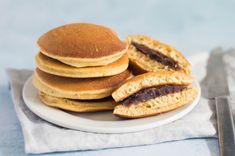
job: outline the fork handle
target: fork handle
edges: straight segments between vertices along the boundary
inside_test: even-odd
[[[227,96],[223,96],[219,97],[216,97],[215,100],[216,108],[217,124],[219,140],[220,154],[220,156],[235,156],[235,135],[233,118],[231,110],[231,107]]]

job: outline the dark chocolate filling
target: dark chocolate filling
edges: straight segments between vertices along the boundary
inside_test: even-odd
[[[132,41],[131,44],[139,51],[148,56],[152,59],[162,64],[170,67],[174,69],[179,70],[180,68],[176,61],[175,61],[172,59],[164,55],[158,51],[151,49],[146,46],[142,44],[137,43]]]
[[[153,99],[157,97],[162,96],[173,93],[179,92],[188,87],[184,85],[160,85],[162,86],[157,86],[143,89],[132,95],[123,100],[121,103],[125,105],[136,104],[142,102],[149,101],[147,100]]]

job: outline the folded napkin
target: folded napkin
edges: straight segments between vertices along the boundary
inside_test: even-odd
[[[22,89],[25,82],[31,75],[33,71],[25,70],[8,69],[7,72],[10,84],[12,97],[19,120],[22,127],[23,135],[24,135],[25,149],[26,153],[44,153],[60,151],[90,150],[109,148],[154,144],[164,142],[191,138],[212,137],[216,137],[215,120],[213,113],[213,107],[210,103],[210,101],[202,96],[199,103],[194,110],[184,117],[174,122],[155,128],[139,132],[119,134],[103,134],[79,131],[63,128],[50,123],[40,118],[31,112],[24,103],[22,96]],[[206,62],[208,55],[206,54],[202,54],[194,56],[190,60],[192,63],[195,77],[200,81],[202,81],[206,74]],[[205,83],[203,87],[206,88]]]
[[[232,105],[233,115],[235,120],[235,49],[230,49],[232,50],[228,50],[224,55],[224,59],[223,57],[225,64],[228,75],[228,84],[230,96],[230,101]]]

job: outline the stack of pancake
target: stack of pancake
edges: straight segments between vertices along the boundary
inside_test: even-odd
[[[137,76],[134,77],[126,82],[112,93],[112,96],[119,105],[115,107],[113,114],[123,117],[128,118],[137,118],[150,116],[169,111],[176,109],[180,107],[193,101],[198,94],[198,90],[192,85],[193,79],[190,74],[191,72],[191,65],[183,55],[183,54],[174,48],[170,46],[143,35],[135,35],[127,37],[128,52],[128,56],[130,60],[130,66],[132,70]]]
[[[78,112],[90,112],[108,110],[113,110],[113,114],[121,117],[130,118],[137,118],[150,116],[154,115],[175,109],[189,103],[195,99],[198,91],[192,84],[194,79],[191,76],[191,65],[181,52],[170,46],[143,35],[133,35],[127,37],[126,43],[122,42],[117,36],[115,32],[106,27],[97,25],[80,23],[81,24],[69,24],[54,29],[48,32],[39,38],[38,43],[40,51],[36,57],[37,67],[34,74],[34,85],[39,91],[39,95],[42,102],[50,106],[66,110]],[[134,78],[128,68],[130,59],[130,68],[135,75]]]
[[[40,37],[37,43],[39,47],[40,52],[37,54],[36,59],[37,68],[35,69],[33,83],[35,87],[39,90],[39,97],[44,103],[50,106],[66,110],[78,112],[88,112],[108,110],[113,110],[117,103],[111,98],[111,93],[133,75],[127,70],[129,62],[127,52],[127,46],[118,37],[115,32],[106,27],[92,24],[79,23],[81,24],[68,24],[51,30]]]

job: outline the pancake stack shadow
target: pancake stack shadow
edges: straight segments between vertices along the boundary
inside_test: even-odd
[[[37,67],[34,72],[33,81],[34,86],[39,90],[39,96],[42,102],[50,106],[66,110],[77,112],[89,112],[109,110],[113,110],[117,104],[111,97],[112,92],[132,76],[131,72],[127,69],[129,62],[128,57],[126,52],[127,48],[125,43],[120,40],[114,31],[106,27],[92,24],[79,23],[81,24],[70,24],[55,28],[49,31],[40,37],[37,43],[39,48],[39,52],[36,56],[36,61]]]

